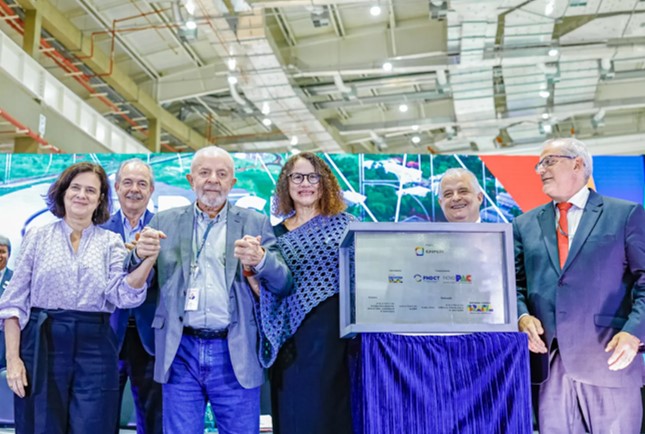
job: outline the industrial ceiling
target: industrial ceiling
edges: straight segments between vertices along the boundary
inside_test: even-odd
[[[11,151],[15,140],[35,140],[42,149],[69,151],[191,151],[212,143],[237,152],[271,152],[292,149],[332,152],[534,154],[545,138],[575,136],[590,144],[594,153],[615,154],[643,153],[645,146],[645,0],[215,0],[0,0],[0,150]],[[87,137],[87,147],[70,144],[74,127]],[[66,99],[77,101],[72,111]]]

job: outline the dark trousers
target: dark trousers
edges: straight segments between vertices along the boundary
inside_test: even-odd
[[[49,311],[32,309],[32,315],[21,335],[21,357],[26,367],[28,379],[27,396],[21,399],[14,394],[14,407],[16,434],[61,434],[65,433],[82,434],[113,434],[118,414],[118,383],[116,338],[109,324],[109,314],[72,311]]]
[[[129,376],[132,394],[136,410],[137,434],[162,434],[162,389],[160,384],[154,381],[154,356],[149,355],[143,346],[136,328],[128,326],[119,358],[119,384],[120,388],[119,401],[119,408],[121,408],[124,390]],[[118,426],[115,432],[118,432]]]

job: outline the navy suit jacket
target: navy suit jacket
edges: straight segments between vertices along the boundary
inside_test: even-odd
[[[226,226],[225,278],[229,291],[229,308],[231,321],[229,325],[227,339],[232,367],[239,382],[245,388],[259,387],[264,381],[263,371],[258,358],[259,335],[255,312],[255,298],[242,271],[241,263],[234,255],[234,242],[246,235],[261,235],[266,258],[262,269],[257,275],[263,290],[268,290],[278,294],[287,294],[292,288],[291,274],[278,249],[274,233],[268,217],[255,211],[229,205]],[[155,380],[165,384],[169,378],[171,365],[177,353],[183,333],[183,321],[186,293],[189,281],[191,259],[193,254],[192,238],[194,225],[195,207],[194,203],[188,206],[169,209],[156,215],[149,226],[163,231],[168,238],[161,241],[161,250],[155,266],[155,282],[159,287],[160,300],[153,324],[156,339]]]
[[[0,295],[1,297],[7,285],[11,279],[13,274],[12,270],[8,268],[6,268],[3,278],[0,281]]]
[[[139,335],[142,343],[145,349],[150,355],[154,355],[154,333],[152,329],[152,323],[157,302],[157,296],[158,292],[151,287],[153,272],[148,279],[148,288],[146,298],[143,304],[136,308],[132,309],[116,309],[111,316],[110,321],[112,327],[116,334],[118,343],[118,350],[120,351],[124,341],[129,317],[131,313],[134,317]],[[122,219],[122,213],[119,211],[112,215],[110,219],[102,227],[113,232],[120,234],[125,242],[125,237]],[[155,215],[146,209],[143,220],[146,226]]]
[[[7,285],[12,278],[13,272],[9,268],[6,268],[4,275],[2,279],[0,279],[0,295],[1,297]],[[0,368],[1,368],[6,366],[5,353],[5,344],[4,333],[0,331]]]
[[[518,299],[518,316],[527,313],[535,316],[541,321],[545,331],[543,336],[549,349],[556,337],[562,361],[568,374],[578,381],[596,386],[611,387],[622,387],[642,382],[640,356],[628,367],[619,371],[609,371],[607,361],[611,354],[604,351],[605,346],[616,333],[623,330],[645,341],[645,211],[641,205],[600,195],[591,191],[564,266],[560,269],[556,236],[555,208],[552,203],[537,208],[518,217],[513,221]],[[542,382],[548,378],[548,354],[538,355],[532,353],[532,378],[534,382]]]

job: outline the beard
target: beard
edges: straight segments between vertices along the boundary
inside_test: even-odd
[[[202,192],[198,197],[199,202],[205,206],[209,208],[221,208],[226,201],[226,196],[221,193],[209,192]]]

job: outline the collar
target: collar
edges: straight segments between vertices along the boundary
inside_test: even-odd
[[[121,217],[121,222],[123,227],[131,227],[130,224],[129,220],[122,211],[123,210],[119,210],[119,214]],[[145,225],[144,219],[145,217],[146,211],[144,211],[144,212],[141,216],[136,227],[132,227],[132,229],[136,229],[140,228],[142,229]]]
[[[71,235],[74,229],[70,227],[64,219],[61,219],[60,222],[62,224],[62,228],[67,237],[68,236]],[[94,224],[91,224],[81,232],[81,235],[84,236],[87,234],[91,234],[94,230],[95,226]]]
[[[229,206],[228,199],[224,206],[220,211],[215,217],[211,219],[211,217],[206,213],[199,209],[197,205],[197,201],[195,201],[193,206],[194,210],[195,219],[197,222],[201,222],[213,220],[217,223],[226,221],[226,216],[228,212]]]
[[[585,185],[575,194],[567,201],[577,208],[580,209],[584,209],[588,200],[590,193],[589,188]],[[554,200],[554,208],[557,203]]]

